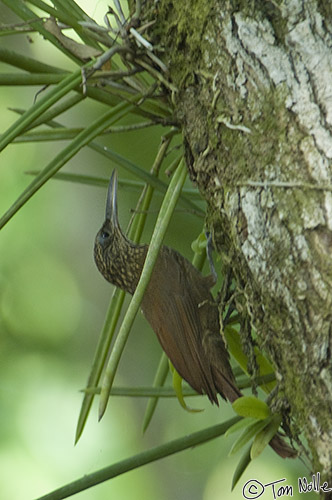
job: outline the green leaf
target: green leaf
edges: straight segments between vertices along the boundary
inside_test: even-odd
[[[70,140],[77,136],[81,131],[82,133],[83,128],[68,128],[60,126],[55,128],[46,130],[40,130],[26,133],[20,136],[15,139],[15,143],[30,142],[57,141]],[[112,127],[104,131],[102,135],[118,133],[119,132],[121,133],[133,130],[137,130],[141,128],[145,128],[154,124],[151,122],[143,122],[140,124],[124,125]],[[0,75],[0,85],[1,83],[1,73]]]
[[[248,443],[248,441],[265,427],[267,426],[270,421],[270,419],[265,419],[267,420],[261,420],[257,421],[250,426],[247,427],[238,439],[234,442],[232,447],[229,453],[229,457],[237,453],[244,445]]]
[[[53,73],[48,74],[44,73],[35,73],[31,74],[25,73],[19,73],[0,73],[0,86],[36,86],[42,85],[46,86],[59,83],[66,77],[68,76],[68,73],[57,74]]]
[[[194,253],[201,254],[201,253],[206,251],[207,242],[205,232],[201,232],[197,238],[192,242],[191,247]]]
[[[153,385],[154,388],[159,388],[163,386],[169,371],[169,366],[168,359],[165,353],[163,352],[160,359],[158,366],[157,371],[154,378]],[[158,397],[154,397],[149,399],[146,409],[143,421],[143,432],[145,432],[152,418],[158,403]]]
[[[250,417],[247,417],[243,418],[233,426],[229,428],[226,434],[227,436],[231,434],[235,433],[251,425],[257,421],[256,419]]]
[[[0,61],[4,62],[18,68],[22,69],[31,73],[55,73],[62,74],[67,72],[62,69],[43,63],[42,62],[27,56],[23,55],[4,47],[0,47]]]
[[[76,93],[77,94],[66,96],[64,97],[59,104],[53,105],[52,108],[45,112],[37,119],[32,122],[25,130],[28,131],[39,126],[39,125],[44,124],[48,125],[49,127],[65,129],[60,123],[55,121],[54,118],[60,115],[73,107],[85,98],[82,94]],[[24,109],[11,107],[10,110],[21,115],[22,115],[27,111]],[[25,142],[24,135],[15,138],[15,142],[19,142],[21,139]]]
[[[253,442],[250,453],[251,459],[258,457],[264,449],[269,443],[273,437],[277,432],[282,420],[281,416],[276,414],[272,418],[268,425],[259,432],[256,435]]]
[[[253,396],[244,396],[237,399],[232,405],[235,412],[241,416],[245,417],[249,417],[257,419],[262,420],[270,416],[271,413],[268,405],[264,402]]]
[[[203,411],[203,409],[195,409],[190,407],[185,403],[184,398],[182,387],[182,378],[176,370],[170,361],[169,362],[173,377],[173,387],[179,402],[183,409],[184,409],[189,412],[194,413]]]
[[[251,462],[250,451],[250,446],[248,446],[246,450],[243,454],[235,470],[232,480],[232,487],[231,485],[232,492],[238,482],[244,472],[250,463]]]
[[[114,387],[113,385],[110,395],[117,397],[151,398],[153,399],[156,398],[176,398],[173,386],[151,386],[138,386],[124,387],[120,386]],[[201,395],[188,386],[183,389],[183,396],[194,397],[201,397]],[[89,386],[79,391],[88,394],[100,394],[100,387],[93,387]],[[168,361],[166,358],[167,364],[168,369]]]
[[[111,161],[125,169],[132,174],[144,181],[150,184],[158,190],[164,193],[167,189],[167,184],[159,179],[156,178],[150,174],[145,170],[126,158],[106,147],[98,144],[94,142],[89,144],[90,148],[98,152],[104,156],[110,159]],[[188,208],[195,211],[200,214],[204,214],[202,210],[186,196],[181,195],[179,203]]]
[[[224,332],[229,351],[246,374],[249,375],[247,370],[248,364],[248,357],[244,353],[242,347],[241,339],[239,333],[229,325],[227,325]],[[274,372],[273,366],[256,346],[254,350],[256,358],[256,361],[259,367],[259,376],[270,374]],[[268,383],[262,384],[262,388],[266,393],[270,393],[276,385],[276,382],[270,382]]]

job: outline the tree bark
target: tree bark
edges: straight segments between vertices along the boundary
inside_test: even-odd
[[[148,31],[157,53],[168,66],[170,78],[178,90],[171,96],[176,116],[182,127],[187,161],[191,179],[196,182],[208,205],[208,223],[213,230],[215,244],[226,266],[230,266],[237,283],[238,307],[242,306],[257,334],[258,342],[268,353],[275,366],[281,393],[290,411],[293,432],[300,428],[307,440],[312,454],[312,472],[320,471],[332,486],[332,371],[331,367],[332,267],[332,41],[332,8],[329,2],[295,0],[242,2],[238,1],[148,0],[143,10],[144,21],[156,21]]]

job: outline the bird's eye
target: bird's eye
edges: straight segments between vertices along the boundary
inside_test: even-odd
[[[107,231],[103,230],[100,235],[102,239],[107,239],[109,237],[109,233]]]

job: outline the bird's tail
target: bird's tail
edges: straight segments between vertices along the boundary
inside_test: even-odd
[[[219,370],[220,369],[215,369],[213,375],[214,382],[217,392],[225,399],[233,403],[237,399],[243,395],[236,385],[235,379],[234,379],[233,375],[229,373],[226,375]]]

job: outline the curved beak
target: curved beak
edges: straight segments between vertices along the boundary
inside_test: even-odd
[[[113,226],[119,226],[118,220],[117,207],[117,173],[114,169],[111,176],[107,194],[106,211],[105,216],[107,221],[110,221]]]

